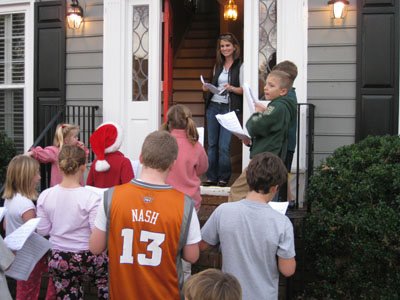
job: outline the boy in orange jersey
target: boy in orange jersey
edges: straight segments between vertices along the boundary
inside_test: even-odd
[[[94,229],[90,239],[90,251],[94,253],[100,253],[105,250],[108,243],[109,259],[109,291],[111,300],[148,299],[184,299],[182,292],[183,276],[181,258],[191,263],[196,262],[199,256],[199,243],[201,239],[199,222],[194,207],[194,201],[165,183],[166,178],[176,159],[178,151],[178,146],[174,137],[168,131],[157,131],[148,135],[143,144],[140,158],[143,168],[139,179],[122,185],[111,188],[105,192],[103,203],[99,207]]]

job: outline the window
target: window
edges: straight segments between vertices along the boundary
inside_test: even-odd
[[[0,130],[5,132],[14,142],[18,152],[22,153],[24,150],[24,117],[23,113],[24,103],[25,73],[24,75],[25,65],[25,13],[0,15]]]

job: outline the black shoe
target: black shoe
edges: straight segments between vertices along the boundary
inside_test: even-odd
[[[200,184],[203,186],[215,186],[218,184],[215,182],[213,182],[209,180],[205,181]]]
[[[220,187],[224,187],[227,186],[228,182],[223,181],[219,181],[217,185]]]

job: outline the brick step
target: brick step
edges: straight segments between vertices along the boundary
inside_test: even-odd
[[[193,80],[175,79],[173,83],[173,89],[176,91],[202,91],[202,84],[200,80]]]
[[[174,67],[174,68],[185,67],[190,67],[197,68],[195,67],[213,68],[213,67],[215,63],[215,54],[214,57],[210,58],[198,58],[194,59],[190,58],[175,58],[173,63]]]
[[[193,68],[175,68],[173,72],[173,76],[174,80],[177,79],[184,79],[195,78],[200,80],[200,75],[203,75],[204,78],[211,78],[212,74],[212,69],[210,68],[195,68],[191,67]]]
[[[201,58],[210,57],[212,58],[215,57],[215,49],[213,48],[182,48],[177,51],[177,58],[181,58],[188,57],[197,58],[197,57]]]
[[[183,47],[186,48],[193,48],[202,47],[206,48],[207,47],[214,48],[214,53],[215,51],[216,43],[216,39],[214,38],[208,38],[194,39],[190,39],[186,38],[183,43]]]

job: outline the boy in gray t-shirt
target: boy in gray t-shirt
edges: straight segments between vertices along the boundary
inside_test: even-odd
[[[279,270],[284,276],[292,276],[296,269],[293,227],[288,217],[272,209],[268,203],[274,196],[278,188],[287,179],[287,170],[279,157],[269,152],[264,152],[254,157],[248,166],[247,175],[247,182],[249,186],[249,192],[245,199],[238,202],[224,203],[216,209],[202,229],[202,240],[200,244],[200,250],[205,250],[220,242],[223,261],[222,271],[233,274],[240,282],[243,293],[243,299],[278,299]]]

